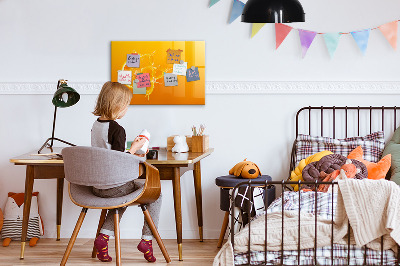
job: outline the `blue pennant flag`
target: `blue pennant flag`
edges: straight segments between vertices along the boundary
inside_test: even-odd
[[[241,16],[243,10],[245,5],[244,3],[238,0],[233,0],[233,4],[231,14],[229,21],[229,23],[231,23],[235,20],[240,16]]]
[[[337,48],[341,34],[339,33],[325,33],[323,35],[328,51],[331,57],[332,58]]]
[[[215,4],[221,0],[210,0],[209,7],[211,7]]]
[[[357,31],[351,32],[352,35],[357,44],[361,51],[363,55],[365,54],[368,44],[369,37],[370,33],[370,29],[365,29],[367,30]]]

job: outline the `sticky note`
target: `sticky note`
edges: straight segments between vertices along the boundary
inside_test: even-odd
[[[148,73],[140,73],[136,75],[136,79],[140,82],[136,83],[138,88],[149,87],[151,86],[150,78],[150,74]]]
[[[183,62],[184,63],[178,64],[174,64],[173,67],[173,74],[185,76],[186,75],[187,67],[187,62]],[[182,59],[181,61],[182,62]]]
[[[184,51],[180,50],[176,50],[168,49],[167,52],[167,63],[170,64],[179,64],[181,60],[181,53]]]
[[[131,71],[127,71],[119,70],[118,73],[118,82],[122,84],[129,84],[129,86],[132,82],[132,73]]]
[[[178,86],[178,79],[176,74],[170,73],[164,73],[164,83],[165,87],[174,86]]]
[[[136,53],[131,53],[133,54],[127,54],[126,66],[127,65],[129,67],[135,68],[139,68],[140,66],[140,55]]]
[[[187,69],[186,76],[187,82],[195,81],[200,80],[199,71],[198,72],[198,67],[196,67],[192,66],[191,68]]]
[[[133,91],[132,89],[133,94],[140,94],[145,95],[146,93],[146,87],[140,88],[137,87],[137,83],[134,82],[132,85],[132,87]]]

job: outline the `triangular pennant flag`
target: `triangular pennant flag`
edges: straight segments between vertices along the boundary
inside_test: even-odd
[[[302,51],[302,57],[304,58],[307,52],[315,37],[317,33],[317,32],[310,31],[299,29],[300,43],[301,41]]]
[[[276,41],[276,49],[278,49],[278,48],[290,32],[292,29],[293,28],[284,24],[279,23],[275,23]]]
[[[365,29],[367,30],[357,31],[351,32],[352,35],[357,44],[361,51],[363,55],[365,54],[368,44],[369,37],[370,33],[370,29]]]
[[[251,38],[253,38],[266,23],[252,23],[252,31]]]
[[[238,0],[234,0],[231,12],[231,17],[230,15],[229,23],[231,23],[239,17],[242,13],[243,9],[245,5],[244,3]]]
[[[211,7],[215,4],[221,0],[210,0],[209,7]]]
[[[327,48],[331,58],[333,57],[335,51],[336,51],[339,41],[340,38],[342,34],[338,33],[325,33],[323,35]]]
[[[396,50],[397,46],[397,37],[398,25],[398,21],[392,21],[394,22],[387,23],[378,27],[383,34],[394,49]]]

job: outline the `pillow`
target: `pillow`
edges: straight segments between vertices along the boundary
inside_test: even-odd
[[[321,152],[314,154],[310,156],[305,159],[301,160],[297,166],[291,173],[291,175],[289,179],[290,181],[294,181],[303,180],[302,175],[303,168],[310,163],[318,161],[324,156],[332,154],[332,152],[328,151],[321,151]],[[298,191],[298,185],[293,185],[295,184],[291,185],[294,189],[296,191]]]
[[[384,179],[389,170],[389,169],[391,165],[391,154],[388,154],[383,157],[379,162],[375,163],[368,161],[363,159],[363,151],[361,147],[362,146],[359,146],[353,150],[348,156],[349,157],[346,158],[353,159],[360,161],[366,165],[368,172],[368,179],[372,179],[376,180],[380,179]]]
[[[336,154],[340,154],[346,156],[353,150],[358,146],[362,147],[364,151],[364,159],[371,162],[378,162],[381,157],[384,147],[384,135],[383,131],[377,131],[379,132],[372,133],[363,137],[354,137],[342,139],[335,139],[327,137],[322,137],[299,134],[296,140],[296,145],[295,149],[296,153],[295,164],[296,165],[303,159],[311,155],[324,150],[328,150]]]
[[[389,154],[391,154],[391,167],[389,171],[390,180],[394,181],[396,184],[400,185],[400,127],[398,128],[397,128],[393,135],[392,139],[387,143],[383,152],[383,156]]]

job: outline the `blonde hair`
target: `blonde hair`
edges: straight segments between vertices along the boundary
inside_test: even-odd
[[[126,105],[130,103],[132,97],[132,93],[127,86],[124,85],[117,82],[113,82],[109,81],[104,84],[98,96],[95,108],[93,114],[97,116],[102,116],[108,119],[113,120],[117,119],[119,114]]]

